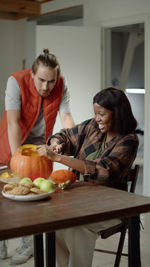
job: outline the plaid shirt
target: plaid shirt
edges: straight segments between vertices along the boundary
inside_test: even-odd
[[[54,137],[58,138],[64,147],[63,153],[69,156],[73,156],[84,161],[85,166],[85,170],[83,176],[85,181],[92,181],[96,183],[105,185],[121,189],[127,189],[127,175],[129,171],[136,156],[138,145],[138,137],[133,133],[122,136],[116,136],[106,144],[106,147],[100,156],[94,160],[86,160],[87,155],[88,155],[100,148],[102,141],[104,136],[99,129],[95,119],[84,121],[84,122],[70,129],[64,129],[49,138],[48,143],[50,145],[50,139]],[[78,172],[74,170],[76,173]]]

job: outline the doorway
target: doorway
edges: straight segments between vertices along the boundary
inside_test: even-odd
[[[106,45],[104,51],[103,60],[105,60],[105,72],[103,76],[103,87],[113,86],[118,87],[124,90],[131,104],[132,109],[135,117],[138,123],[137,130],[136,132],[139,138],[139,147],[135,163],[140,165],[140,168],[138,193],[142,194],[143,190],[142,186],[143,182],[143,169],[144,147],[144,101],[145,97],[144,68],[144,23],[140,23],[136,24],[133,24],[113,27],[105,28],[103,34],[103,46]]]

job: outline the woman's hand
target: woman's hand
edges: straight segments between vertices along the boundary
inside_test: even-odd
[[[62,153],[63,147],[63,145],[59,143],[61,142],[56,138],[52,138],[50,144],[50,146],[51,150],[52,150],[57,153]]]
[[[85,165],[83,160],[78,159],[63,155],[57,153],[52,150],[50,146],[46,145],[38,145],[37,148],[37,152],[38,152],[40,156],[44,156],[51,160],[51,161],[60,163],[65,165],[72,169],[76,169],[77,170],[81,173],[84,174],[85,170]]]
[[[38,152],[40,156],[44,156],[48,158],[53,161],[57,161],[57,157],[60,156],[52,150],[50,146],[46,145],[38,145],[37,148],[37,152]]]

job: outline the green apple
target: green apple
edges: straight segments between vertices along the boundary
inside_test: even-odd
[[[25,177],[21,179],[20,184],[27,183],[32,183],[32,181],[29,177]]]
[[[41,182],[45,181],[47,179],[40,177],[37,178],[33,181],[34,185],[38,187],[39,188],[40,188]]]
[[[44,192],[48,193],[49,192],[53,192],[54,190],[54,185],[52,181],[48,180],[45,179],[45,180],[41,182],[40,186],[40,190],[42,190]]]

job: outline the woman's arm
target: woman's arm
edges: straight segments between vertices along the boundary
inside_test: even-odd
[[[51,160],[55,162],[57,162],[65,165],[80,172],[80,173],[84,174],[85,169],[85,165],[83,160],[78,159],[69,157],[64,155],[58,154],[52,150],[49,146],[45,145],[39,145],[41,146],[37,146],[37,151],[41,156],[45,156]]]
[[[86,121],[82,123],[74,126],[73,128],[63,129],[59,132],[54,135],[49,137],[47,141],[47,145],[51,146],[52,150],[56,151],[54,152],[60,153],[60,151],[56,150],[55,149],[55,148],[57,145],[62,145],[62,147],[58,146],[57,148],[62,150],[61,151],[64,154],[70,156],[76,156],[82,147],[88,131],[88,121]]]

